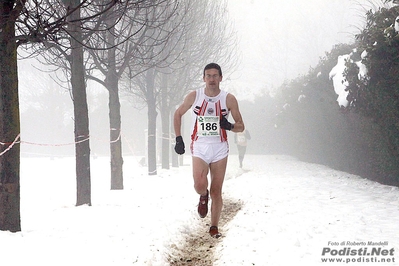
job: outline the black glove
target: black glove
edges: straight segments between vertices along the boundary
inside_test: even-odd
[[[177,136],[176,139],[175,149],[176,153],[181,155],[185,153],[185,145],[183,141],[182,136]]]
[[[228,121],[224,115],[220,121],[220,127],[223,129],[227,130],[231,130],[235,127],[234,126],[232,123],[228,122]]]

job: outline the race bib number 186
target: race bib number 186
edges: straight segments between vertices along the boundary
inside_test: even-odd
[[[219,136],[220,134],[219,117],[217,116],[198,116],[197,119],[197,131],[199,136]]]

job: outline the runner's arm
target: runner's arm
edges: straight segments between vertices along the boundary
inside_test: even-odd
[[[235,132],[240,132],[244,131],[245,128],[244,123],[242,119],[241,112],[240,114],[238,103],[234,95],[230,94],[228,94],[226,99],[226,103],[229,110],[235,122],[234,125],[233,129],[230,131]]]
[[[176,137],[179,136],[181,136],[181,121],[182,117],[190,108],[194,102],[195,100],[196,95],[196,91],[192,91],[186,96],[183,102],[176,110],[174,114],[174,128]]]

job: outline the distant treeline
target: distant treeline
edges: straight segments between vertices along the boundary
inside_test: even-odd
[[[246,102],[240,103],[244,112],[245,122],[253,138],[248,148],[251,153],[281,153],[294,156],[304,161],[322,164],[386,184],[399,186],[399,35],[394,23],[399,17],[399,7],[389,9],[384,8],[368,12],[366,27],[357,35],[355,44],[340,44],[333,47],[331,51],[326,53],[315,68],[310,69],[308,73],[282,85],[277,96],[273,97],[266,95],[256,98],[255,102]],[[351,59],[346,64],[347,68],[344,74],[347,86],[349,106],[339,107],[332,82],[329,78],[329,73],[336,64],[338,56],[350,53]],[[362,62],[367,68],[369,76],[365,79],[359,78],[356,60]],[[367,55],[361,60],[360,55],[365,50]]]

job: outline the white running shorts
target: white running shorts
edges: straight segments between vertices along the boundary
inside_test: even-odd
[[[197,157],[203,160],[208,164],[216,162],[228,156],[229,150],[229,146],[227,141],[223,142],[211,143],[203,143],[195,141],[194,140],[191,144],[191,150],[192,156]]]

